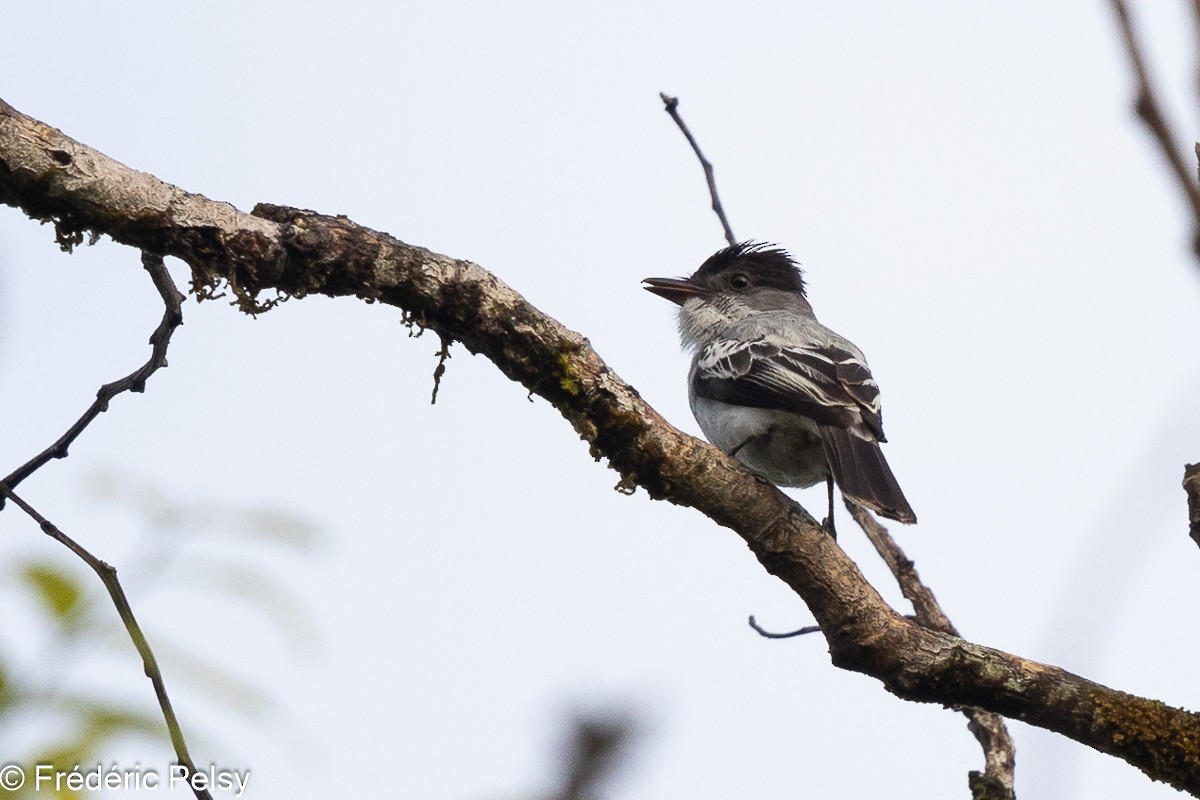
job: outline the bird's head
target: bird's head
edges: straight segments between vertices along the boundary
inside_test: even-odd
[[[776,245],[753,242],[744,242],[722,249],[711,256],[688,278],[648,278],[643,281],[645,289],[680,305],[680,324],[685,333],[697,334],[722,327],[756,313],[803,309],[811,313],[805,295],[805,286],[801,270],[789,253]]]
[[[781,292],[804,297],[805,286],[801,270],[790,254],[784,249],[775,245],[753,242],[744,242],[724,248],[712,255],[688,278],[644,278],[645,289],[680,305],[695,297],[710,297],[717,294],[743,295]]]

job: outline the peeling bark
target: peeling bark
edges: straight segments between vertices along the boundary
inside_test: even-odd
[[[1200,546],[1200,464],[1187,464],[1185,468],[1183,484],[1188,500],[1189,524],[1189,536]]]

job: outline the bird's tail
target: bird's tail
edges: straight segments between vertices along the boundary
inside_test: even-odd
[[[887,463],[878,443],[857,436],[847,429],[822,425],[820,431],[825,451],[834,480],[845,496],[857,503],[885,517],[907,524],[915,524],[917,519]]]

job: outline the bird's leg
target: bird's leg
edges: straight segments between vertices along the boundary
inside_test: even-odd
[[[827,476],[828,510],[828,517],[823,521],[822,526],[835,541],[837,537],[834,521],[834,481],[831,472]]]

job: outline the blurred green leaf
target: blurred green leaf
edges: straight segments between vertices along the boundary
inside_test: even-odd
[[[27,763],[50,765],[50,772],[67,772],[87,762],[90,753],[77,742],[68,742],[38,756]],[[57,800],[73,800],[86,796],[81,792],[72,792],[65,783],[53,782],[48,787],[48,796]],[[47,795],[47,791],[36,791],[36,784],[28,779],[22,789],[29,794],[22,794],[17,796],[33,798]]]
[[[320,537],[320,527],[302,517],[283,511],[266,508],[247,507],[239,509],[232,509],[229,513],[231,525],[240,533],[250,533],[267,540],[275,541],[300,550],[309,550],[316,545]]]
[[[208,557],[202,554],[189,557],[186,571],[179,574],[178,578],[172,577],[176,585],[196,584],[209,591],[220,589],[223,595],[243,599],[256,606],[270,619],[278,623],[279,629],[295,652],[299,654],[319,641],[317,630],[300,597],[283,584],[261,570],[222,558]]]
[[[43,563],[29,563],[22,570],[22,578],[32,586],[44,606],[58,619],[64,620],[77,611],[83,594],[83,589],[77,580],[70,574],[56,567]]]
[[[123,709],[108,705],[99,704],[81,709],[81,720],[86,727],[79,740],[82,745],[93,752],[99,751],[110,739],[129,733],[141,734],[150,737],[162,737],[166,735],[166,725],[156,710],[143,713]]]
[[[172,663],[174,672],[182,679],[200,688],[212,701],[222,703],[231,709],[252,717],[264,715],[273,711],[277,705],[270,694],[257,687],[254,681],[244,679],[196,654],[194,647],[180,647],[164,637],[156,644],[156,650],[163,661]]]

